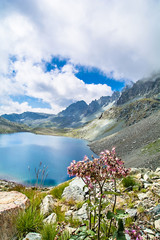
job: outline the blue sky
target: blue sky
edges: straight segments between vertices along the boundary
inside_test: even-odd
[[[160,13],[160,1],[154,0],[85,0],[29,0],[25,1],[15,0],[0,0],[0,81],[1,85],[0,92],[0,114],[9,113],[21,113],[25,111],[43,112],[55,114],[64,109],[70,104],[83,99],[89,104],[93,100],[98,99],[102,96],[112,95],[113,91],[120,90],[131,81],[135,82],[141,78],[146,77],[155,72],[159,72],[160,52]]]

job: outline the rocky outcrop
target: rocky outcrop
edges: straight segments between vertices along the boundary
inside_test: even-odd
[[[158,75],[153,78],[148,79],[144,79],[140,80],[135,83],[134,84],[130,89],[126,89],[126,91],[123,91],[121,96],[117,102],[117,105],[120,105],[132,100],[136,98],[142,98],[142,96],[145,97],[151,97],[160,93],[160,76]]]
[[[0,192],[0,240],[9,240],[13,237],[16,232],[15,224],[15,220],[18,214],[21,209],[25,209],[28,205],[29,207],[29,201],[27,197],[23,194],[15,191],[8,192],[2,191],[4,192]]]

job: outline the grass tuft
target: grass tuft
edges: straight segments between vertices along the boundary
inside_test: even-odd
[[[17,219],[16,226],[19,238],[20,237],[25,236],[27,233],[32,232],[40,232],[43,226],[43,217],[37,209],[33,207],[29,207],[27,210],[23,211],[20,212],[18,217]]]

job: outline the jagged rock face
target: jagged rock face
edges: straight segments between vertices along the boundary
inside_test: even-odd
[[[25,209],[28,205],[29,207],[29,199],[23,194],[15,191],[7,192],[6,192],[2,191],[4,192],[0,192],[0,240],[9,240],[13,237],[16,232],[15,223],[16,218],[18,214],[21,209]]]
[[[149,79],[148,81],[146,81],[140,80],[135,83],[131,88],[126,90],[127,91],[122,92],[122,94],[118,101],[117,100],[117,105],[120,105],[125,103],[129,101],[134,99],[135,98],[139,98],[143,96],[147,97],[151,97],[155,95],[160,93],[160,77],[159,77],[153,81]]]

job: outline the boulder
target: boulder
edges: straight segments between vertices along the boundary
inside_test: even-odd
[[[16,218],[20,210],[24,209],[29,206],[29,199],[23,194],[19,192],[15,191],[8,192],[2,191],[4,192],[0,192],[0,240],[9,240],[13,237],[16,232],[16,228],[15,223]]]
[[[37,233],[33,233],[31,232],[30,234],[29,232],[23,240],[42,240],[41,234]]]
[[[56,219],[57,217],[55,213],[50,214],[47,218],[46,217],[43,221],[43,222],[48,224],[52,224],[56,223]]]
[[[40,205],[40,210],[41,214],[45,215],[43,216],[48,216],[53,210],[56,200],[54,199],[52,195],[47,195],[42,201],[42,203]]]
[[[69,185],[69,186],[64,189],[62,196],[63,197],[68,201],[72,199],[76,201],[83,201],[85,197],[85,193],[88,191],[87,187],[84,191],[84,188],[85,184],[82,179],[77,177],[77,178],[74,179]]]

